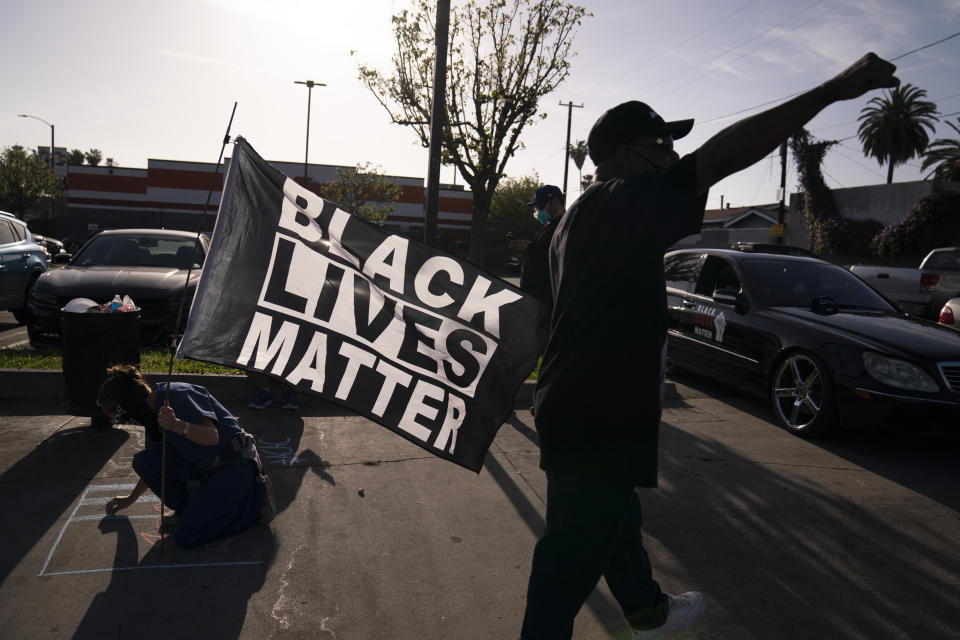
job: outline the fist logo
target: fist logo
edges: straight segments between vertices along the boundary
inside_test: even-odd
[[[726,320],[723,312],[721,311],[714,319],[715,336],[715,340],[719,342],[723,342],[724,333],[725,333]]]

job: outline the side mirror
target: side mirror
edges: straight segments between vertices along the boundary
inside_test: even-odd
[[[64,252],[62,252],[53,256],[52,261],[55,264],[68,264],[72,258],[72,254]]]
[[[730,305],[734,307],[737,313],[741,315],[746,314],[749,310],[750,305],[749,300],[742,292],[734,289],[716,289],[712,295],[712,299],[716,302],[720,304]]]
[[[838,308],[832,297],[826,296],[822,296],[813,299],[811,303],[811,311],[820,315],[830,315],[838,312]]]

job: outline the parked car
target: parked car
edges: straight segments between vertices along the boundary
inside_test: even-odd
[[[954,297],[960,297],[960,247],[942,247],[933,250],[926,255],[917,268],[895,268],[879,266],[856,265],[849,267],[851,271],[885,295],[895,301],[908,313],[930,319],[936,320],[940,310],[947,300]]]
[[[816,257],[816,255],[807,249],[790,245],[767,243],[743,242],[736,242],[729,247],[735,250],[756,253],[764,253],[784,255],[793,255],[811,257]]]
[[[196,234],[183,231],[156,229],[125,229],[100,232],[85,245],[77,255],[59,254],[55,261],[63,264],[63,268],[50,270],[37,280],[31,300],[32,313],[27,329],[32,345],[55,344],[59,342],[59,312],[73,298],[87,298],[99,303],[109,302],[115,295],[128,295],[141,310],[140,324],[146,341],[155,340],[174,331],[184,289],[187,286],[187,301],[180,327],[184,326],[209,244],[207,235],[200,235],[200,244],[194,256]],[[190,283],[185,279],[191,267]]]
[[[691,249],[669,252],[665,257],[668,316],[668,359],[674,365],[713,376],[727,383],[768,397],[778,424],[798,435],[821,433],[839,423],[864,422],[871,424],[906,416],[910,425],[931,418],[953,415],[947,423],[952,425],[960,408],[960,335],[946,326],[905,314],[846,269],[818,259],[717,249]]]
[[[0,211],[0,310],[11,310],[18,323],[25,323],[28,318],[28,303],[31,291],[39,276],[47,270],[47,260],[44,248],[36,243],[25,223],[12,214]]]
[[[960,330],[960,296],[947,301],[941,309],[939,316],[940,323]]]
[[[98,233],[97,231],[89,231],[84,235],[63,237],[62,242],[67,253],[76,254],[92,237]]]
[[[45,248],[47,255],[48,265],[49,265],[54,255],[65,252],[64,244],[60,241],[51,237],[37,234],[33,234],[36,242]]]

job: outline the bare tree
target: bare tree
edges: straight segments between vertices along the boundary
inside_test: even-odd
[[[505,170],[507,161],[523,146],[519,139],[524,127],[547,114],[538,112],[539,99],[554,90],[569,74],[574,33],[586,13],[585,8],[557,0],[494,0],[490,2],[470,1],[452,10],[449,33],[446,121],[442,135],[443,164],[453,164],[473,191],[473,212],[471,234],[471,260],[482,264],[485,229],[492,197]],[[434,61],[435,3],[428,0],[415,0],[414,7],[392,17],[397,48],[390,76],[361,64],[359,77],[397,124],[413,127],[423,147],[429,147]]]

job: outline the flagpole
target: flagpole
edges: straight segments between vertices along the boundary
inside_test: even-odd
[[[170,390],[177,338],[186,301],[190,279],[200,244],[200,238],[205,220],[206,212],[210,204],[213,191],[216,187],[221,165],[226,147],[230,141],[230,132],[238,103],[235,101],[222,143],[221,149],[204,206],[201,211],[201,215],[194,246],[192,257],[188,267],[185,285],[182,294],[170,346],[170,358],[166,383],[164,402],[165,406],[169,404]],[[163,559],[165,537],[164,519],[165,505],[166,433],[167,429],[162,429],[161,484],[160,552]]]

